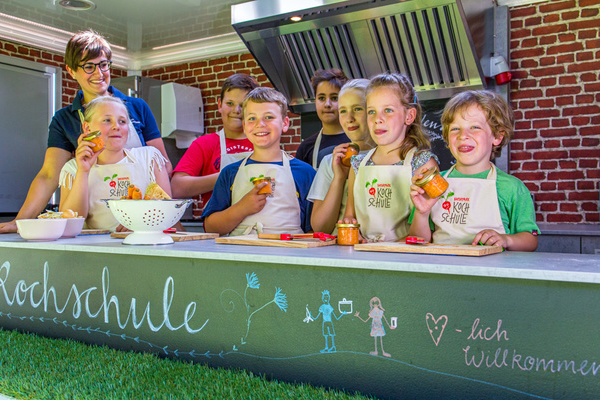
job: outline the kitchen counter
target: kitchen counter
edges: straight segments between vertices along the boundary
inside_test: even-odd
[[[27,242],[14,234],[0,236],[0,326],[130,350],[143,351],[218,366],[244,368],[276,378],[361,391],[383,398],[587,398],[600,396],[597,380],[600,374],[600,339],[594,334],[600,309],[600,255],[507,252],[481,257],[470,257],[364,252],[337,245],[308,249],[216,244],[214,240],[192,241],[156,246],[127,246],[107,235],[82,236],[50,242]]]

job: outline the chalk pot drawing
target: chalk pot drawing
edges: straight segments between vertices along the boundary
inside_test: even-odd
[[[391,357],[391,354],[384,351],[383,344],[383,338],[386,334],[383,324],[383,320],[392,330],[398,325],[392,326],[384,315],[385,310],[382,306],[381,301],[378,297],[373,297],[369,303],[370,307],[369,316],[366,320],[361,318],[358,311],[354,315],[365,323],[372,319],[370,336],[374,337],[375,345],[374,351],[370,352],[371,355],[378,355],[377,344],[377,338],[380,337],[380,344],[382,355],[386,357]]]
[[[342,311],[340,315],[336,317],[334,308],[330,304],[330,294],[328,290],[324,290],[322,293],[322,304],[319,309],[319,314],[315,317],[312,316],[308,308],[308,304],[306,307],[306,318],[302,321],[308,323],[317,319],[322,315],[323,322],[322,325],[322,333],[325,339],[325,348],[319,351],[322,353],[332,353],[337,352],[335,344],[335,333],[332,316],[337,320],[348,313]],[[348,302],[344,297],[344,302]],[[332,344],[328,344],[330,340]]]
[[[278,306],[281,311],[287,312],[288,302],[287,304],[286,294],[282,293],[280,288],[275,287],[275,293],[273,299],[251,313],[247,298],[249,289],[257,290],[261,287],[258,278],[254,272],[250,273],[252,274],[246,273],[246,286],[243,296],[233,289],[226,289],[221,292],[220,297],[221,304],[224,310],[230,313],[235,310],[235,305],[233,300],[230,300],[224,305],[224,295],[230,293],[235,295],[243,301],[246,314],[246,326],[247,328],[245,334],[241,339],[241,345],[245,344],[247,339],[252,318],[258,311],[262,310],[269,305],[273,303]]]
[[[441,339],[443,333],[448,321],[448,318],[445,314],[436,319],[431,313],[426,313],[426,322],[428,330],[436,346],[438,346]]]

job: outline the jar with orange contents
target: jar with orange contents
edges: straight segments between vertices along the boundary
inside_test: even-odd
[[[353,245],[359,243],[359,230],[360,224],[344,223],[337,223],[337,245]]]
[[[88,141],[94,144],[95,145],[91,148],[93,152],[97,152],[104,148],[105,145],[103,140],[101,136],[101,132],[99,131],[94,131],[89,133],[82,138],[82,140]]]
[[[263,182],[267,182],[268,184],[261,188],[258,192],[258,194],[272,194],[272,188],[271,177],[260,176],[257,178],[252,178],[251,181],[254,185],[255,186]]]
[[[423,177],[415,182],[416,185],[424,189],[425,193],[431,198],[436,198],[440,196],[447,190],[449,185],[448,183],[435,167],[432,167],[422,173]]]
[[[348,146],[341,161],[343,165],[347,166],[348,168],[351,164],[351,157],[354,155],[358,155],[360,149],[358,145],[354,143],[352,143],[348,145]]]

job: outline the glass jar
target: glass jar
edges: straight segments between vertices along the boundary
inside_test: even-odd
[[[261,176],[257,178],[252,178],[251,182],[256,186],[257,185],[263,182],[268,182],[268,184],[261,188],[258,192],[258,194],[272,194],[272,190],[271,179],[272,178],[268,177]]]
[[[351,164],[351,157],[354,155],[358,155],[360,149],[358,145],[354,143],[351,143],[346,149],[344,156],[341,161],[343,165],[347,166],[348,168]]]
[[[354,245],[359,243],[359,230],[360,224],[355,224],[337,223],[337,245]]]
[[[431,198],[436,198],[442,195],[447,189],[449,185],[448,183],[435,167],[433,167],[423,172],[423,177],[415,182],[416,185],[424,189],[425,193]]]
[[[101,136],[101,132],[99,131],[93,131],[83,137],[82,140],[89,141],[95,145],[91,148],[93,152],[97,152],[104,148],[105,145],[103,140]]]

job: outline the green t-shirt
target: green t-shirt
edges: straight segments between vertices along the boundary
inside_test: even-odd
[[[519,179],[504,172],[496,168],[497,174],[496,187],[498,198],[501,218],[507,234],[515,234],[521,232],[536,232],[536,234],[541,234],[535,220],[535,213],[533,201],[530,193],[526,186]],[[472,175],[466,175],[461,173],[454,169],[448,178],[469,178],[486,179],[490,170]],[[412,223],[414,212],[414,207],[409,218],[409,223]],[[436,228],[430,218],[430,227],[432,231]],[[446,171],[441,174],[445,175]]]

